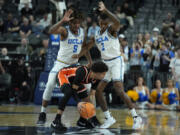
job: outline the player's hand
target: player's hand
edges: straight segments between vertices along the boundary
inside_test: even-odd
[[[72,58],[77,59],[79,58],[78,54],[74,54],[73,53]]]
[[[92,65],[91,61],[90,63],[87,64],[86,67],[90,68]]]
[[[103,2],[101,2],[103,1],[99,2],[99,11],[105,11],[106,9],[106,8]]]
[[[70,19],[70,17],[73,12],[73,10],[72,9],[68,9],[70,10],[66,11],[64,16],[62,20],[65,22],[68,22],[74,18],[72,16]]]

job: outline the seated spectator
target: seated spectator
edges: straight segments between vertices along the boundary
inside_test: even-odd
[[[14,18],[12,23],[8,29],[8,33],[9,32],[15,36],[19,34],[20,26],[18,21],[17,18]]]
[[[91,38],[95,36],[95,33],[99,31],[100,29],[100,27],[96,25],[98,24],[94,21],[92,25],[92,26],[89,27],[88,32],[88,36],[87,34],[88,38]]]
[[[173,35],[174,42],[176,42],[176,44],[179,39],[180,41],[180,24],[176,24],[175,27]]]
[[[1,54],[0,58],[5,60],[9,60],[10,59],[8,55],[7,56],[8,52],[7,48],[2,48],[1,53]]]
[[[160,60],[159,71],[161,72],[165,72],[165,73],[169,72],[169,65],[171,60],[174,56],[174,53],[167,48],[169,47],[165,44],[164,46],[163,44],[159,55],[160,56]]]
[[[142,63],[142,58],[144,51],[141,47],[141,46],[140,42],[136,41],[133,45],[133,46],[130,50],[130,65],[132,66],[139,65],[139,67]]]
[[[154,105],[154,108],[157,109],[168,110],[168,108],[162,105],[163,101],[162,103],[162,97],[163,89],[161,87],[161,81],[157,79],[155,82],[155,88],[151,91],[150,98],[151,103],[155,104]]]
[[[170,65],[168,66],[172,69],[171,70],[173,76],[173,79],[176,84],[176,86],[180,91],[180,47],[177,47],[176,52],[177,50],[177,56],[175,58],[171,59]]]
[[[154,42],[154,41],[158,40],[159,30],[156,26],[154,29],[153,27],[153,33],[150,39],[153,44]]]
[[[126,17],[126,18],[128,21],[131,27],[135,26],[134,25],[134,22],[133,17],[135,14],[135,12],[129,8],[129,4],[125,2],[122,7],[122,11],[120,12],[125,13]]]
[[[40,36],[42,33],[44,28],[42,28],[44,27],[39,24],[41,23],[39,23],[35,20],[33,15],[31,15],[29,16],[30,24],[32,27],[32,33],[33,33],[37,36],[35,37],[40,37]]]
[[[174,83],[173,80],[169,79],[168,81],[167,79],[167,89],[166,87],[163,91],[163,103],[165,107],[166,107],[170,110],[176,110],[179,104],[179,94],[178,89],[174,87]]]
[[[115,14],[120,21],[123,26],[124,26],[128,25],[128,21],[127,23],[128,19],[127,21],[125,13],[123,13],[121,12],[121,8],[122,7],[118,6],[116,8]]]
[[[175,23],[174,17],[173,19],[171,12],[170,14],[170,11],[167,15],[167,18],[163,20],[162,27],[163,25],[162,30],[162,36],[163,34],[166,38],[167,37],[171,36],[174,31]]]
[[[44,17],[40,20],[38,25],[42,26],[43,30],[44,29],[52,24],[52,18],[51,14],[46,13],[42,16]]]
[[[137,92],[139,96],[139,97],[136,103],[137,107],[138,108],[142,108],[142,109],[147,107],[150,108],[154,108],[154,105],[148,102],[149,98],[150,98],[150,94],[149,90],[147,86],[145,86],[144,81],[145,80],[141,77],[138,77],[137,82],[137,86],[136,86],[132,89]]]
[[[32,52],[32,48],[29,44],[27,39],[23,38],[21,40],[21,45],[16,48],[16,51],[19,53],[26,54],[30,55]]]
[[[12,13],[8,13],[7,18],[4,22],[5,30],[5,32],[8,32],[8,28],[11,26],[13,21],[13,17]]]
[[[23,23],[20,28],[20,34],[21,38],[28,38],[32,31],[32,28],[30,24],[29,25],[29,20],[26,18],[24,18],[23,21]]]
[[[5,32],[5,27],[4,22],[2,18],[0,18],[0,35],[3,35]]]
[[[29,7],[29,3],[25,3],[23,8],[21,10],[21,16],[23,16],[28,17],[28,16],[33,14],[33,12],[32,8]]]

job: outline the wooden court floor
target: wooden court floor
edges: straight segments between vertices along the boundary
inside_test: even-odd
[[[76,127],[76,122],[79,117],[76,107],[67,107],[64,114],[62,118],[64,124],[69,127],[67,131],[62,133],[54,133],[51,131],[50,124],[54,118],[56,113],[56,106],[49,106],[48,111],[47,117],[47,121],[45,127],[36,127],[36,123],[40,109],[40,106],[30,105],[18,106],[20,105],[0,105],[0,135],[35,135],[66,134],[82,134],[105,135],[117,135],[115,134],[132,135],[180,135],[180,112],[170,111],[145,110],[137,110],[140,115],[142,116],[143,120],[143,124],[140,130],[132,130],[133,121],[128,110],[129,109],[111,109],[112,115],[116,118],[117,122],[109,129],[97,129],[89,130],[85,129],[81,130]],[[97,108],[97,116],[100,121],[103,122],[104,116],[101,110]]]

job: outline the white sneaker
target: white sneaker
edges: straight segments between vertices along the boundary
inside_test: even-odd
[[[104,124],[101,125],[100,128],[108,128],[113,125],[116,121],[112,116],[110,117],[105,119]]]
[[[142,118],[139,116],[135,117],[133,119],[133,127],[131,128],[136,129],[140,129],[142,126]]]

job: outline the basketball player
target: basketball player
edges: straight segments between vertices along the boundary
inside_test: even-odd
[[[120,44],[118,40],[117,31],[119,30],[120,24],[119,20],[115,17],[115,15],[110,12],[105,6],[103,2],[99,2],[99,12],[100,10],[101,14],[99,17],[99,21],[100,29],[95,35],[94,39],[91,40],[88,44],[86,49],[89,50],[94,44],[96,44],[101,53],[102,60],[107,64],[109,69],[103,80],[99,84],[97,88],[96,94],[96,98],[98,101],[104,113],[106,119],[103,125],[101,125],[101,128],[107,128],[109,127],[117,121],[111,116],[111,115],[108,109],[107,104],[103,96],[103,92],[106,86],[111,79],[113,80],[113,85],[118,96],[120,96],[123,101],[127,104],[133,117],[134,123],[133,128],[139,128],[141,125],[142,121],[141,117],[138,116],[131,101],[126,94],[123,89],[123,85],[124,67],[123,57],[121,56],[120,49]],[[82,54],[87,53],[85,49],[82,49],[79,55],[75,55],[71,56],[74,58],[79,58]],[[111,19],[112,23],[110,21]]]
[[[103,79],[105,75],[108,70],[108,68],[106,64],[102,62],[97,62],[93,64],[91,68],[87,68],[86,66],[72,66],[63,68],[59,71],[58,75],[58,79],[60,84],[60,88],[61,90],[64,94],[63,98],[60,100],[58,109],[57,114],[54,121],[52,122],[51,127],[56,130],[65,130],[66,128],[61,122],[61,117],[67,103],[71,97],[72,96],[76,97],[76,96],[80,99],[85,102],[90,102],[90,100],[88,96],[86,87],[83,85],[86,84],[91,83],[92,85],[92,89],[96,89],[97,85],[99,82],[99,80]],[[80,118],[77,124],[81,126],[83,126],[85,123],[83,118]],[[94,125],[98,124],[94,120],[91,121],[95,123],[92,124]]]
[[[75,10],[69,9],[65,14],[63,18],[56,24],[51,27],[49,31],[49,33],[54,34],[60,34],[60,48],[58,52],[57,59],[54,64],[54,65],[49,74],[48,80],[45,90],[43,94],[43,98],[41,110],[37,124],[38,125],[42,125],[45,123],[46,119],[46,108],[48,104],[48,102],[51,98],[52,90],[54,89],[56,82],[56,76],[58,72],[61,68],[66,67],[73,64],[77,64],[78,60],[76,59],[71,58],[72,55],[80,52],[82,46],[84,46],[85,41],[84,39],[85,35],[83,30],[80,26],[81,23],[83,18],[81,13],[80,12]],[[91,59],[89,53],[88,54],[87,52],[86,57],[89,62],[90,65],[91,63]],[[68,23],[68,25],[66,27],[62,25],[66,24],[64,23]]]

